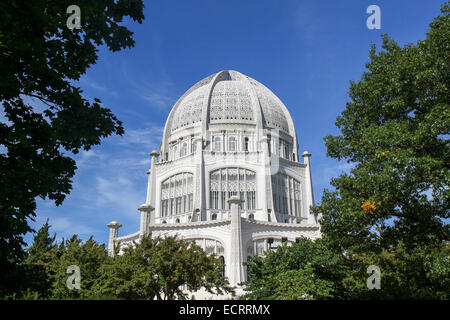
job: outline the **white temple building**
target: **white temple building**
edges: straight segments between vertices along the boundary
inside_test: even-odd
[[[136,233],[118,237],[119,222],[109,222],[110,234],[108,250],[113,255],[113,246],[119,242],[121,247],[138,241],[142,235],[150,233],[154,236],[177,235],[182,239],[194,241],[208,253],[217,255],[224,263],[224,273],[232,286],[247,280],[243,264],[249,256],[255,254],[261,255],[287,241],[294,242],[301,237],[315,239],[321,236],[318,220],[309,210],[314,204],[310,164],[310,154],[306,151],[300,154],[295,126],[288,110],[278,97],[261,83],[237,71],[225,70],[212,75],[196,83],[175,103],[166,121],[160,151],[151,151],[151,167],[148,172],[148,180],[146,201],[138,209],[141,213],[140,228]]]

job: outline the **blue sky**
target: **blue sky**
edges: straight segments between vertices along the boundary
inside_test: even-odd
[[[92,99],[97,96],[124,124],[126,134],[122,137],[114,136],[103,140],[102,144],[76,156],[78,168],[73,181],[73,190],[61,207],[56,207],[52,201],[38,200],[37,219],[30,224],[37,229],[48,219],[58,239],[76,234],[85,240],[91,235],[100,243],[107,243],[108,233],[106,223],[115,219],[123,224],[118,235],[133,233],[139,229],[139,213],[136,208],[145,201],[147,178],[146,173],[150,165],[150,151],[159,147],[165,121],[174,103],[189,87],[208,75],[227,69],[237,70],[263,83],[275,93],[288,107],[296,126],[301,151],[307,150],[312,153],[312,175],[316,203],[320,203],[323,188],[329,188],[330,179],[349,168],[348,164],[338,162],[327,157],[323,136],[339,133],[334,124],[337,116],[344,110],[348,95],[349,81],[361,79],[371,43],[380,46],[382,33],[386,33],[402,45],[424,39],[429,24],[438,13],[443,0],[412,1],[400,0],[379,1],[351,0],[334,1],[290,0],[277,1],[273,0],[160,0],[145,2],[145,21],[141,25],[127,22],[127,26],[135,33],[136,46],[129,50],[113,53],[102,47],[99,52],[99,61],[78,81],[86,96]],[[381,30],[368,30],[366,8],[374,3],[381,8]],[[32,235],[28,234],[24,240],[31,241]]]

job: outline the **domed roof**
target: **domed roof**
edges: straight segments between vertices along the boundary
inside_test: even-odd
[[[171,132],[183,127],[190,126],[196,123],[201,121],[202,111],[205,97],[209,94],[206,86],[202,86],[190,93],[180,101],[174,110],[171,120],[168,124],[170,128]]]
[[[165,139],[175,133],[201,124],[206,126],[217,123],[228,124],[252,124],[260,128],[267,128],[278,129],[295,138],[295,130],[293,122],[287,109],[277,96],[261,83],[237,71],[225,70],[212,75],[200,81],[188,90],[175,104],[167,120],[164,132]]]

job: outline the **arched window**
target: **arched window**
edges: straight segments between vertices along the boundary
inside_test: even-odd
[[[193,173],[180,173],[172,176],[164,180],[161,185],[161,201],[160,216],[163,217],[192,212],[193,208]]]
[[[272,176],[273,196],[274,210],[279,213],[290,215],[290,216],[301,217],[301,205],[301,186],[300,182],[293,178],[287,175],[280,173]]]
[[[238,195],[241,200],[245,200],[244,208],[251,210],[256,209],[256,172],[247,169],[234,167],[222,168],[210,172],[209,186],[210,185],[209,209],[225,209],[230,207],[226,200],[230,199],[233,195]]]
[[[162,224],[166,224],[167,222],[168,221],[164,220],[163,219]]]
[[[211,220],[217,220],[217,214],[214,213],[213,215],[212,213]]]
[[[177,218],[176,221],[176,223],[180,223],[180,219]]]
[[[248,218],[250,221],[254,221],[254,215],[253,214],[249,214]]]
[[[183,143],[181,150],[181,152],[180,156],[182,157],[187,155],[187,143]]]
[[[214,239],[199,237],[201,238],[195,238],[185,239],[190,242],[195,244],[200,247],[205,251],[207,255],[216,255],[217,257],[221,256],[225,253],[223,244],[221,242]]]
[[[231,152],[235,152],[236,150],[236,141],[235,137],[229,137],[228,140],[228,151]]]
[[[221,144],[221,138],[219,137],[215,137],[214,140],[214,151],[216,152],[220,152],[222,151]]]
[[[250,138],[246,137],[244,139],[243,147],[243,151],[248,152],[249,150],[249,139]]]

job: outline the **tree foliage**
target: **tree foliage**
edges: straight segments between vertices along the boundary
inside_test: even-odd
[[[378,53],[374,45],[370,51],[370,61],[366,64],[367,70],[359,82],[351,82],[347,107],[337,119],[336,124],[342,133],[336,136],[329,135],[325,139],[328,155],[339,160],[344,159],[353,164],[351,172],[332,179],[331,184],[337,189],[332,192],[326,191],[322,199],[322,204],[314,209],[315,213],[323,212],[322,227],[325,236],[336,249],[362,252],[368,250],[379,250],[401,243],[409,249],[421,245],[433,245],[440,246],[442,241],[449,241],[449,211],[450,152],[448,136],[450,129],[449,57],[450,39],[450,20],[448,3],[442,6],[442,14],[433,20],[425,40],[401,48],[396,42],[384,35],[382,49]]]
[[[447,300],[450,296],[450,249],[448,245],[437,246],[419,246],[412,249],[406,247],[402,243],[382,250],[378,253],[370,251],[350,254],[349,252],[336,253],[324,239],[314,241],[303,239],[298,243],[288,246],[279,247],[275,252],[269,251],[265,257],[254,256],[249,258],[247,265],[249,279],[246,283],[248,292],[244,298],[249,299],[269,299],[292,300],[327,299],[440,299]],[[380,289],[368,289],[367,280],[371,274],[367,270],[372,265],[376,266],[381,270]]]
[[[368,252],[353,255],[343,262],[349,266],[349,272],[342,280],[344,290],[347,298],[358,299],[436,299],[448,300],[450,296],[450,249],[448,246],[438,247],[422,246],[411,249],[407,249],[401,242],[399,245],[384,249],[379,253]],[[366,281],[368,277],[367,267],[371,265],[379,266],[381,273],[380,281],[381,285],[379,290],[374,289],[370,290],[367,288]]]
[[[279,247],[274,251],[268,250],[264,258],[256,255],[250,257],[246,263],[248,276],[248,281],[245,283],[247,292],[245,298],[249,299],[316,299],[324,299],[332,296],[331,294],[339,290],[340,283],[338,279],[342,279],[345,274],[345,268],[340,263],[342,255],[334,253],[326,248],[324,244],[321,240],[313,241],[302,237],[297,243],[293,243],[291,246],[285,245]]]
[[[37,297],[46,298],[51,295],[52,279],[52,274],[49,266],[55,261],[56,256],[55,251],[58,247],[56,243],[56,234],[51,238],[49,231],[50,227],[48,219],[47,219],[46,223],[38,230],[34,237],[32,245],[26,250],[27,256],[24,263],[19,265],[19,270],[22,270],[22,282],[21,289],[26,288],[28,295],[34,296],[37,293]]]
[[[50,227],[47,221],[38,231],[31,246],[27,250],[27,257],[24,263],[20,265],[21,269],[27,271],[22,274],[25,278],[25,287],[20,291],[16,292],[15,297],[23,299],[86,299],[95,298],[92,288],[94,284],[100,276],[100,270],[102,265],[107,263],[108,255],[104,244],[98,244],[91,236],[87,241],[83,242],[77,235],[73,235],[70,239],[63,240],[58,244],[55,240],[55,236],[50,237],[48,231]],[[67,288],[67,280],[71,274],[67,274],[68,266],[79,266],[81,278],[80,285],[80,289],[75,290]]]
[[[66,25],[67,15],[66,10],[73,2],[65,0],[42,0],[30,1],[12,0],[0,2],[0,99],[3,120],[0,124],[0,199],[0,294],[16,290],[16,283],[20,282],[20,276],[17,272],[17,265],[24,257],[22,236],[31,230],[27,220],[35,217],[36,197],[47,198],[60,205],[70,190],[76,167],[75,161],[62,151],[66,150],[75,154],[81,149],[87,150],[100,143],[101,138],[114,134],[124,134],[122,123],[96,97],[92,102],[83,97],[81,89],[74,84],[97,60],[98,46],[105,45],[113,52],[134,46],[132,32],[122,25],[125,17],[139,23],[143,21],[143,2],[139,0],[134,1],[122,0],[76,1],[81,10],[81,29],[70,30]]]
[[[375,45],[371,49],[367,70],[359,81],[350,83],[350,100],[336,122],[341,134],[334,136],[330,135],[325,138],[328,155],[339,160],[347,160],[353,167],[349,174],[344,174],[331,180],[334,191],[324,191],[321,205],[312,208],[313,212],[322,214],[320,221],[323,239],[313,242],[305,239],[294,245],[279,247],[276,252],[268,252],[265,257],[251,257],[247,265],[249,278],[246,297],[252,299],[448,299],[450,291],[449,274],[449,183],[450,150],[449,146],[450,112],[449,77],[450,28],[449,3],[442,5],[442,14],[433,20],[425,40],[402,47],[387,36],[383,36],[382,50],[377,52]],[[379,266],[381,273],[381,289],[369,289],[367,268],[372,265]]]
[[[181,240],[176,237],[154,238],[150,236],[143,236],[140,241],[123,250],[123,254],[117,255],[102,267],[102,276],[98,279],[95,289],[100,295],[112,295],[126,299],[163,299],[167,300],[178,299],[185,299],[189,296],[187,290],[196,291],[203,287],[209,292],[221,294],[227,292],[232,292],[227,280],[223,278],[221,274],[222,266],[218,259],[212,256],[208,256],[201,248],[193,243]]]
[[[70,239],[63,241],[55,251],[56,259],[49,264],[49,270],[52,276],[52,299],[89,299],[93,297],[93,286],[101,275],[101,267],[107,262],[108,258],[107,251],[104,244],[100,244],[93,240],[92,235],[85,243],[74,234]],[[68,267],[74,265],[80,267],[80,289],[69,289],[67,286],[67,279],[72,274],[67,273]]]
[[[189,293],[203,288],[212,293],[221,294],[234,292],[222,274],[222,264],[216,257],[207,255],[202,248],[189,241],[180,240],[176,237],[154,238],[150,236],[145,236],[131,246],[123,248],[122,253],[116,246],[116,255],[112,257],[108,255],[104,244],[98,244],[91,236],[85,243],[76,235],[59,243],[55,242],[55,236],[50,237],[49,232],[50,226],[47,221],[36,234],[32,245],[26,250],[27,258],[20,266],[26,285],[13,294],[0,296],[0,298],[27,299],[90,299],[126,299],[143,300],[164,299],[168,300],[177,299],[186,299]],[[68,266],[78,266],[80,271],[80,289],[68,288],[67,281],[72,274],[68,272]]]
[[[273,296],[280,300],[310,300],[320,298],[327,298],[332,296],[333,288],[333,283],[329,281],[318,278],[315,274],[311,264],[307,264],[304,268],[296,270],[289,270],[276,274],[273,281],[276,283]]]
[[[29,255],[28,258],[29,260],[33,261],[37,259],[42,259],[41,256],[55,248],[56,234],[52,237],[50,235],[49,230],[51,226],[49,224],[49,220],[47,219],[46,223],[40,228],[34,236],[32,245],[27,250]]]

